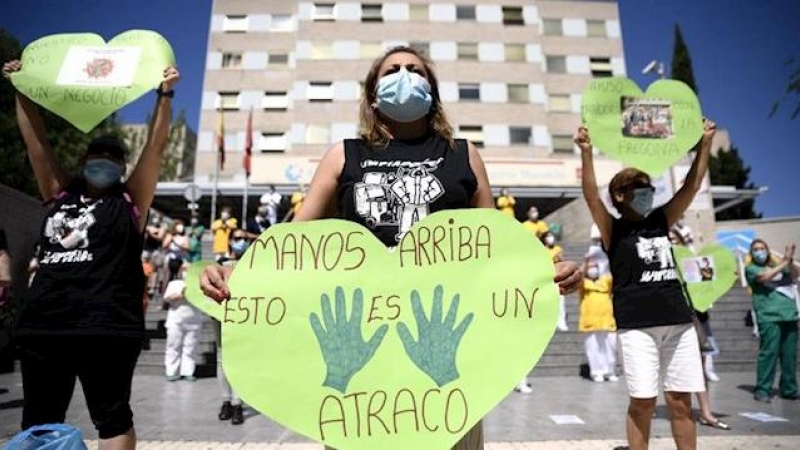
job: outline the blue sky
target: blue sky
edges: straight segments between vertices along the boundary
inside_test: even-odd
[[[773,101],[781,97],[788,80],[788,71],[782,64],[791,57],[800,58],[800,0],[753,1],[749,0],[708,1],[686,0],[620,0],[619,5],[628,75],[643,86],[653,81],[655,77],[641,75],[641,69],[652,59],[669,62],[672,52],[674,24],[679,24],[690,50],[704,113],[730,132],[732,140],[752,169],[751,178],[756,184],[768,186],[770,191],[757,200],[756,209],[771,217],[800,215],[800,198],[796,197],[798,172],[800,168],[800,141],[794,135],[800,127],[800,119],[790,120],[788,104],[774,119],[767,117]],[[152,0],[116,0],[110,3],[93,0],[7,0],[0,21],[0,27],[6,28],[25,45],[40,36],[64,32],[93,31],[107,38],[129,29],[144,28],[158,31],[173,45],[183,77],[174,103],[177,110],[184,109],[191,124],[197,127],[211,6],[211,0],[156,1]],[[139,122],[144,120],[152,105],[151,94],[120,112],[124,121]]]

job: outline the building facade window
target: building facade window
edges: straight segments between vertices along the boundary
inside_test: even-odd
[[[508,94],[508,103],[529,103],[530,96],[529,93],[528,85],[524,84],[508,84],[507,88]]]
[[[248,25],[248,19],[247,15],[226,15],[223,22],[223,31],[227,33],[243,33],[247,31]]]
[[[613,77],[613,67],[610,58],[606,57],[590,57],[590,70],[593,77]]]
[[[504,25],[512,25],[517,26],[524,25],[524,20],[522,7],[518,6],[502,6],[503,22]]]
[[[219,92],[218,94],[216,106],[217,109],[230,110],[238,110],[240,107],[240,92],[229,91],[227,92]]]
[[[605,21],[601,20],[587,20],[587,33],[589,37],[607,37],[606,26]]]
[[[333,101],[333,82],[310,82],[307,89],[307,99],[312,102],[329,102]]]
[[[552,94],[549,96],[549,100],[548,104],[550,112],[571,112],[571,102],[569,94]]]
[[[478,43],[457,43],[457,59],[462,60],[478,60]]]
[[[280,69],[287,69],[289,65],[289,54],[268,54],[268,66],[271,70]]]
[[[562,74],[567,73],[566,66],[566,56],[546,56],[546,71],[549,73]]]
[[[548,36],[563,36],[563,27],[561,19],[542,19],[542,34]]]
[[[312,10],[312,21],[335,21],[335,3],[314,3]]]
[[[459,89],[459,101],[480,101],[480,88],[479,84],[475,83],[459,83],[458,87]]]
[[[330,130],[329,126],[325,125],[318,125],[310,124],[312,125],[307,125],[306,130],[305,142],[308,144],[330,144]]]
[[[571,135],[566,134],[564,135],[553,135],[552,138],[553,153],[568,154],[574,154],[574,144]]]
[[[383,22],[382,8],[382,4],[361,4],[361,22]]]
[[[459,137],[467,140],[471,142],[478,148],[484,148],[484,136],[483,127],[480,125],[460,125],[459,128]]]
[[[509,140],[512,145],[531,145],[531,139],[532,131],[530,127],[509,127]]]
[[[429,16],[428,5],[409,5],[409,20],[414,21],[429,21]]]
[[[372,60],[382,55],[383,47],[382,43],[378,42],[363,42],[363,40],[360,44],[360,59],[368,59]]]
[[[476,9],[474,5],[456,5],[456,20],[476,20]]]
[[[233,53],[225,52],[222,56],[221,68],[226,69],[237,69],[241,68],[242,60],[242,53]]]
[[[270,32],[293,32],[295,28],[294,25],[294,21],[292,16],[287,14],[274,14],[271,18]]]
[[[259,150],[263,153],[284,152],[287,148],[288,141],[285,133],[277,132],[266,132],[261,134],[259,141]]]
[[[333,41],[311,41],[310,56],[311,60],[327,60],[333,58]]]
[[[429,56],[430,54],[430,44],[427,42],[417,41],[413,41],[409,43],[409,47],[424,55]]]
[[[505,61],[510,62],[526,62],[526,49],[524,44],[506,43],[504,45]]]
[[[287,110],[289,103],[288,96],[287,92],[273,91],[267,91],[264,95],[262,102],[262,108],[265,110]]]

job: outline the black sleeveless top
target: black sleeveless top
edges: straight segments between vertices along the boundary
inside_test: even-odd
[[[668,224],[663,208],[658,208],[640,222],[615,219],[612,224],[612,235],[608,253],[613,281],[613,306],[616,323],[619,329],[631,329],[688,323],[692,321],[692,312],[689,304],[684,295],[677,271],[668,234]]]
[[[142,236],[138,226],[138,212],[129,195],[121,186],[113,188],[102,197],[95,199],[85,199],[82,194],[84,190],[80,183],[60,193],[54,200],[41,228],[40,239],[39,267],[29,291],[29,297],[21,313],[17,331],[17,335],[86,335],[131,337],[142,338],[144,331],[143,299],[144,277],[141,259]]]
[[[467,142],[463,140],[456,140],[456,149],[450,148],[448,141],[437,134],[409,140],[391,140],[386,148],[369,148],[362,140],[344,140],[345,162],[339,181],[339,217],[358,223],[370,229],[376,237],[388,247],[396,246],[404,234],[414,223],[439,210],[470,208],[477,185],[477,180],[470,166]]]

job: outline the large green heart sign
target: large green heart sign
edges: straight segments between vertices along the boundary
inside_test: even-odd
[[[12,75],[11,81],[19,91],[38,104],[65,119],[84,132],[88,132],[108,116],[160,84],[164,69],[175,64],[174,54],[168,42],[158,33],[145,30],[131,30],[122,33],[106,43],[101,36],[90,33],[60,34],[43,37],[29,44],[24,50],[22,56],[22,69]]]
[[[701,312],[707,311],[715,301],[728,292],[737,278],[737,262],[733,253],[724,246],[717,244],[711,244],[702,248],[699,252],[695,253],[687,247],[679,246],[673,247],[673,253],[676,260],[681,278],[685,285],[695,309]]]
[[[703,133],[702,115],[699,102],[693,91],[684,83],[674,80],[661,80],[651,84],[644,94],[633,81],[624,77],[594,79],[585,90],[582,97],[582,110],[583,120],[589,130],[593,144],[606,155],[645,172],[654,177],[659,176],[697,144]]]
[[[231,299],[221,306],[223,366],[233,387],[247,403],[288,428],[340,450],[381,449],[449,449],[510,392],[539,359],[552,336],[556,325],[558,289],[553,281],[554,267],[545,248],[513,219],[495,210],[440,211],[413,225],[395,249],[386,249],[368,230],[349,221],[327,220],[273,226],[256,240],[239,261],[230,278]]]

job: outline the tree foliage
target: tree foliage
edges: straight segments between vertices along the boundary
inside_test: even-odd
[[[676,24],[675,26],[673,54],[671,66],[671,78],[686,83],[697,95],[699,92],[694,77],[690,53],[681,33],[680,27]]]
[[[797,102],[790,116],[792,120],[800,116],[800,59],[796,58],[791,58],[784,63],[784,65],[789,72],[788,76],[789,80],[784,94],[782,98],[774,103],[769,117],[774,117],[777,113],[782,103],[787,102]]]
[[[738,148],[732,145],[730,151],[720,151],[710,159],[709,166],[711,185],[718,185],[733,186],[739,189],[755,189],[758,187],[749,180],[751,168],[744,163],[740,156]],[[754,200],[748,200],[728,209],[724,210],[716,215],[717,220],[736,220],[743,219],[760,218],[762,215],[754,210]],[[719,200],[714,202],[716,206],[728,200]]]
[[[0,169],[0,183],[4,184],[34,197],[38,198],[40,195],[17,123],[15,108],[15,97],[16,91],[12,84],[6,80],[0,80]],[[114,133],[124,138],[124,133],[115,115],[111,116],[88,134],[83,133],[58,116],[40,108],[40,112],[47,132],[47,138],[62,168],[68,173],[76,174],[80,167],[80,161],[89,142],[97,135],[108,133]],[[20,58],[22,49],[20,43],[4,29],[0,28],[0,60],[4,62]]]

